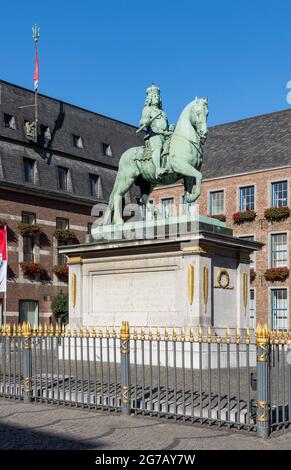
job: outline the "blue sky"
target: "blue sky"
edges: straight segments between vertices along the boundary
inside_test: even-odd
[[[184,106],[196,96],[209,96],[209,124],[212,125],[287,108],[287,83],[291,78],[291,0],[231,0],[159,0],[142,2],[137,0],[74,0],[26,1],[14,0],[1,4],[1,79],[29,88],[33,87],[33,72],[34,62],[31,26],[35,21],[41,26],[40,51],[40,75],[39,92],[44,93],[132,124],[138,124],[145,94],[145,89],[153,81],[160,86],[165,110],[171,122],[175,122]]]

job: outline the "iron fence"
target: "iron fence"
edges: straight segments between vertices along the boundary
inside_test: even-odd
[[[166,329],[131,329],[125,321],[120,328],[54,328],[40,325],[38,329],[31,329],[29,323],[19,326],[3,325],[0,335],[0,395],[9,398],[38,401],[134,414],[141,414],[201,423],[255,430],[260,437],[267,437],[271,431],[291,424],[291,359],[289,349],[291,335],[285,332],[270,332],[267,327],[258,326],[255,337],[249,330],[231,332],[228,328],[223,336],[209,328],[205,331]]]

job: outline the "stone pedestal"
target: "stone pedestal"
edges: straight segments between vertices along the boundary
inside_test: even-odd
[[[173,220],[167,225],[164,234],[160,237],[156,227],[152,228],[151,238],[126,237],[122,239],[98,240],[82,245],[64,247],[59,250],[68,256],[69,268],[69,308],[70,324],[97,325],[120,325],[122,321],[128,321],[133,326],[184,327],[214,325],[216,329],[228,327],[233,328],[244,328],[248,326],[249,292],[249,256],[252,251],[260,249],[262,244],[233,237],[232,232],[222,223],[209,218],[199,217],[191,221],[191,231],[187,223],[173,229]],[[144,236],[144,227],[139,225],[138,237]],[[129,233],[133,234],[132,227],[126,227]]]

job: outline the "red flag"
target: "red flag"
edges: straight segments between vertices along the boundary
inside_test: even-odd
[[[38,56],[38,52],[36,49],[35,62],[34,79],[34,90],[36,91],[38,88],[39,72],[39,65]]]
[[[0,232],[0,292],[6,292],[7,286],[7,234],[6,229],[1,229]]]

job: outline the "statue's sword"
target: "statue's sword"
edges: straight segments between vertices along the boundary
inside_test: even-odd
[[[136,133],[138,133],[147,127],[148,127],[148,126],[151,122],[162,114],[162,111],[159,112],[159,113],[150,119],[150,121],[142,126],[138,129],[137,129]]]

